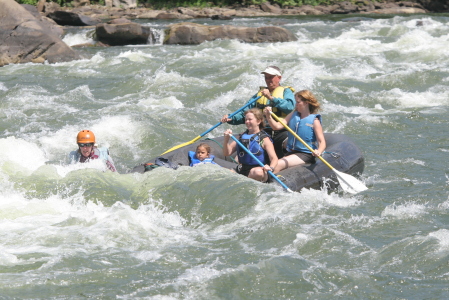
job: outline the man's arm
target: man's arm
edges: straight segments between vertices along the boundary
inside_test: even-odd
[[[233,116],[231,120],[231,121],[228,122],[228,124],[235,125],[244,124],[245,122],[245,111],[252,108],[256,107],[256,103],[253,103],[249,105],[245,110],[241,111]],[[248,102],[252,101],[256,98],[258,97],[256,93]]]
[[[279,110],[285,114],[288,114],[295,109],[295,100],[294,95],[290,88],[284,88],[283,98],[274,97],[271,101],[271,106],[274,107],[278,108]]]

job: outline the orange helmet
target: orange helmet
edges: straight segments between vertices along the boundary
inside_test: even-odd
[[[77,143],[95,143],[95,136],[93,132],[89,130],[83,130],[79,132],[77,136]]]

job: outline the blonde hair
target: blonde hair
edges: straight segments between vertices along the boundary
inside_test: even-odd
[[[321,105],[312,93],[311,91],[307,90],[301,90],[296,93],[295,96],[296,97],[300,98],[303,101],[308,102],[310,113],[314,114],[320,110],[321,110]]]
[[[244,112],[245,117],[248,113],[252,113],[255,116],[256,120],[261,121],[259,125],[259,129],[261,130],[263,129],[265,125],[264,124],[264,116],[261,109],[256,108],[252,108]]]

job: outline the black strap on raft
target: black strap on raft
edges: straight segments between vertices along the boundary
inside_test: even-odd
[[[172,162],[165,158],[161,157],[157,157],[154,163],[146,163],[144,164],[145,168],[145,172],[150,171],[158,167],[162,167],[171,168],[176,170],[178,167],[178,165],[177,164]]]
[[[172,162],[167,159],[162,157],[159,157],[155,159],[155,164],[159,166],[163,166],[167,168],[171,168],[176,170],[178,167],[178,165],[177,164]]]
[[[215,142],[218,146],[219,144],[220,148],[223,148],[223,145],[215,140],[211,138],[207,138],[204,140],[209,140]],[[227,156],[235,163],[237,163],[237,161],[231,156]]]

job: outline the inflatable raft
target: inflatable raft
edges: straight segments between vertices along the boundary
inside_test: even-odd
[[[308,188],[319,189],[326,187],[329,191],[338,188],[339,183],[334,171],[324,164],[321,160],[317,159],[317,163],[298,166],[287,169],[275,174],[281,179],[283,183],[293,191],[299,191],[303,188]],[[324,133],[327,146],[325,152],[322,157],[332,166],[338,171],[355,176],[360,176],[364,169],[364,158],[361,151],[350,138],[342,134],[338,134]],[[153,166],[156,160],[161,161],[168,162],[167,166],[171,165],[175,166],[189,166],[190,163],[188,155],[188,151],[195,151],[197,145],[204,142],[210,145],[212,149],[212,153],[215,157],[215,162],[221,166],[229,169],[235,168],[237,164],[233,159],[235,153],[228,157],[224,157],[222,153],[222,146],[224,137],[219,137],[215,138],[206,138],[163,155],[149,160],[148,163],[137,166],[130,172],[136,172],[143,173],[153,169],[148,166]],[[270,178],[269,183],[274,184],[280,184]],[[243,176],[237,174],[235,176]]]

